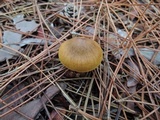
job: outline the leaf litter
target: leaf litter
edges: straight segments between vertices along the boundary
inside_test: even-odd
[[[48,120],[55,119],[59,120],[66,119],[72,119],[76,120],[87,119],[99,120],[116,119],[124,120],[137,119],[147,119],[152,120],[159,119],[160,113],[159,109],[160,103],[160,97],[159,90],[160,86],[159,73],[160,58],[159,37],[159,10],[160,6],[157,1],[142,0],[142,1],[89,1],[70,1],[62,0],[61,2],[57,1],[40,1],[34,2],[30,0],[24,1],[10,1],[8,4],[7,1],[3,0],[4,5],[0,6],[0,11],[2,15],[1,19],[0,48],[0,62],[1,66],[0,71],[0,118],[11,119],[22,119]],[[62,42],[74,36],[80,36],[93,38],[100,44],[103,50],[105,59],[97,69],[87,73],[78,73],[68,70],[60,63],[57,55],[59,46]],[[56,90],[50,89],[51,96],[46,92],[52,85]],[[60,86],[59,84],[65,85],[65,87]]]
[[[4,45],[8,46],[6,48],[5,46],[0,49],[0,61],[2,61],[10,59],[17,55],[18,55],[16,51],[20,50],[21,46],[25,46],[26,44],[30,44],[34,43],[35,44],[40,44],[38,43],[44,44],[43,40],[41,39],[27,38],[22,40],[22,34],[17,33],[10,31],[4,31],[2,40],[3,44]],[[15,24],[15,28],[18,30],[19,30],[24,33],[36,31],[36,30],[38,26],[38,25],[33,19],[32,21],[28,21],[24,20],[24,16],[23,14],[19,14],[12,19],[14,21],[13,23]]]
[[[48,88],[45,92],[43,96],[42,95],[41,99],[36,99],[23,105],[17,109],[16,110],[15,112],[10,112],[12,113],[6,114],[8,115],[1,118],[4,120],[10,120],[8,119],[17,120],[23,120],[34,119],[39,112],[43,107],[43,104],[41,103],[46,103],[48,100],[49,99],[54,97],[60,90],[55,86],[53,85],[49,87]],[[8,112],[10,110],[9,108],[5,108],[2,112],[1,114],[3,114],[3,112],[7,112],[6,111]],[[61,89],[65,89],[66,85],[63,83],[62,83],[59,85],[63,88]],[[12,101],[17,100],[15,99],[19,96],[16,97],[15,95],[17,94],[13,95],[12,100]],[[26,118],[18,114],[18,113],[25,114],[25,116],[27,116]],[[13,105],[15,106],[19,104],[17,103],[15,104]],[[24,94],[29,91],[26,91],[22,94]],[[5,102],[6,105],[7,101],[5,99],[6,104]],[[2,98],[2,100],[4,99],[6,98]],[[12,92],[11,95],[13,94]],[[10,98],[9,100],[11,100]],[[9,103],[9,101],[7,102]]]

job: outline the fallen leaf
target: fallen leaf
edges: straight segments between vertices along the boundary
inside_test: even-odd
[[[38,24],[34,21],[36,20],[28,21],[24,20],[24,15],[22,14],[20,14],[18,15],[13,18],[13,22],[16,26],[16,29],[21,31],[24,32],[29,32],[37,30]]]
[[[3,39],[3,43],[11,45],[12,44],[17,44],[21,41],[22,35],[21,34],[10,31],[4,31]]]
[[[45,91],[45,95],[44,95],[39,99],[34,99],[33,101],[29,102],[28,103],[23,105],[17,109],[15,110],[19,111],[19,112],[24,114],[25,116],[22,115],[17,112],[13,111],[4,116],[3,115],[4,114],[10,110],[9,108],[5,108],[1,113],[1,116],[3,116],[3,117],[0,117],[4,120],[28,120],[28,118],[33,119],[34,119],[39,112],[43,107],[43,103],[46,103],[48,100],[48,98],[52,98],[59,92],[60,92],[59,88],[56,86],[53,85],[51,86]],[[66,84],[62,83],[60,83],[60,87],[61,85],[62,89],[65,89],[66,88]],[[29,118],[24,117],[26,116]]]
[[[42,28],[41,27],[37,29],[38,35],[37,33],[37,38],[44,38],[45,36],[43,33]]]
[[[88,32],[86,34],[90,35],[94,35],[95,29],[95,28],[88,26],[84,29]]]
[[[156,51],[155,50],[150,48],[151,49],[147,48],[140,48],[140,51],[141,55],[142,55],[149,60],[151,60]],[[160,49],[155,57],[155,60],[154,58],[153,63],[157,65],[160,64]]]
[[[138,67],[133,61],[129,60],[127,60],[127,63],[130,67],[131,68],[129,72],[130,72],[130,75],[128,79],[127,80],[127,86],[128,88],[127,89],[130,94],[132,94],[136,92],[136,90],[138,82],[138,77],[140,74],[139,68]],[[127,107],[131,109],[132,110],[134,110],[135,104],[131,102],[127,102]]]
[[[41,41],[42,44],[44,44],[44,42],[42,42],[42,40],[38,41],[38,40],[34,39],[36,40],[32,39],[32,40],[30,39],[25,42],[23,41],[25,40],[21,41],[22,37],[22,35],[18,33],[17,33],[7,30],[8,31],[4,31],[4,35],[3,35],[2,40],[0,35],[0,43],[4,45],[4,48],[1,44],[0,47],[0,62],[6,60],[6,59],[10,59],[14,56],[19,55],[15,52],[18,51],[21,47],[22,46],[26,45],[24,44],[29,44],[29,42],[31,43],[35,42],[33,43],[40,43],[40,41]],[[28,32],[33,31],[37,29],[38,25],[34,20],[30,21],[25,21],[24,19],[24,15],[22,14],[20,14],[18,15],[13,18],[13,22],[16,26],[16,29],[18,29],[23,32]],[[1,36],[3,34],[1,33],[0,33]],[[9,49],[10,47],[12,49]],[[7,47],[5,47],[6,45]],[[8,46],[9,48],[7,48]]]
[[[64,110],[56,110],[58,111],[53,110],[50,115],[52,120],[64,120],[64,115],[63,117],[60,113],[66,114],[66,111]],[[49,119],[48,118],[48,120],[49,120]]]
[[[126,38],[128,34],[127,35],[127,31],[126,33],[125,31],[121,29],[117,29],[117,32],[121,37]]]
[[[22,21],[23,19],[24,21],[24,14],[20,14],[16,15],[16,16],[12,18],[14,24],[18,24],[17,23]]]
[[[17,54],[18,53],[14,52],[20,49],[20,46],[16,45],[11,45],[7,47],[10,47],[15,50],[15,51],[12,50],[8,48],[4,47],[0,49],[0,62],[6,60],[6,59],[10,59],[14,57],[12,56],[16,56]]]
[[[16,29],[21,30],[19,31],[26,32],[35,31],[37,29],[38,25],[34,20],[30,21],[24,21],[16,23]]]
[[[36,44],[40,45],[38,44],[44,45],[46,43],[44,42],[48,42],[49,46],[50,45],[53,43],[51,41],[44,41],[46,40],[35,38],[25,38],[27,39],[23,39],[20,43],[20,46],[24,46],[30,44]]]
[[[153,59],[153,64],[158,65],[160,64],[160,50],[158,51],[151,48],[140,48],[138,49],[141,55],[150,61],[155,53],[156,51],[157,53],[154,60]],[[120,58],[124,53],[126,50],[121,49],[117,49],[119,50],[113,51],[114,56],[118,59],[120,59]],[[128,58],[130,56],[134,56],[135,54],[134,50],[133,49],[132,47],[130,50],[129,48],[127,55],[124,57]]]
[[[7,59],[10,59],[13,58],[13,56],[17,55],[16,51],[20,49],[20,46],[18,45],[21,40],[22,35],[18,33],[12,32],[11,31],[4,31],[4,34],[2,38],[3,45],[6,45],[1,48],[0,48],[0,55],[1,57],[0,57],[0,61],[3,61]],[[9,47],[8,49],[7,47]],[[11,48],[10,50],[9,48]],[[7,47],[4,47],[7,46]],[[14,51],[15,50],[15,51]]]
[[[127,107],[131,109],[132,110],[134,110],[135,106],[135,103],[133,102],[127,102]],[[129,87],[128,90],[128,92],[132,94],[136,92],[136,86],[132,86],[134,87]]]
[[[140,75],[139,69],[137,65],[132,61],[131,60],[127,60],[127,63],[130,67],[131,68],[133,69],[129,71],[131,75],[127,80],[127,87],[132,87],[137,85],[138,84],[138,80],[137,80],[139,75]]]

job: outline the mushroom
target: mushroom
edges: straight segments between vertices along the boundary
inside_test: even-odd
[[[103,52],[99,44],[95,41],[91,39],[83,37],[74,37],[62,43],[59,49],[58,56],[60,61],[64,66],[73,71],[80,72],[87,72],[93,70],[99,66],[102,60],[103,56]]]

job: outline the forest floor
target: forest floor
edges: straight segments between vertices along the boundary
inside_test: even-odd
[[[160,3],[156,0],[67,0],[1,0],[0,5],[0,120],[113,120],[160,120]],[[65,41],[76,36],[89,38],[96,41],[101,47],[103,51],[103,59],[100,65],[96,69],[89,72],[81,73],[72,71],[62,65],[58,57],[59,46]]]

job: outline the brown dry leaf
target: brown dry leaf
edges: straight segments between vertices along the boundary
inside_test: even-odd
[[[23,90],[21,89],[25,87],[25,85],[23,84],[19,84],[19,85],[11,89],[11,87],[6,88],[10,90],[6,92],[8,93],[2,96],[1,95],[1,100],[2,101],[6,102],[4,103],[7,104],[17,99],[19,96],[24,94],[28,92],[28,89],[23,89]],[[21,103],[21,100],[19,100],[15,101],[12,105],[11,103],[11,106],[14,107]],[[1,102],[0,101],[0,106],[1,106],[5,105]]]
[[[41,27],[40,26],[37,30],[38,34],[37,33],[37,38],[44,38],[45,36],[43,31]]]
[[[53,110],[50,115],[52,120],[63,120],[64,118],[65,117],[60,114],[61,113],[65,114],[67,112],[64,110],[57,110],[57,112]]]
[[[42,96],[41,99],[36,99],[26,104],[25,104],[16,110],[17,112],[14,111],[10,113],[3,117],[1,118],[4,120],[28,120],[28,118],[33,119],[39,112],[43,107],[43,103],[46,103],[48,100],[48,98],[52,98],[55,95],[60,91],[58,87],[53,85],[51,86],[46,90],[45,95]],[[1,115],[5,114],[5,112],[8,112],[6,111],[10,110],[10,108],[6,108],[2,111]],[[62,83],[59,85],[63,88],[61,89],[65,89],[66,87],[67,86],[63,83]],[[21,115],[22,113],[24,115]],[[21,114],[19,114],[20,112]],[[25,117],[26,116],[28,117]]]

